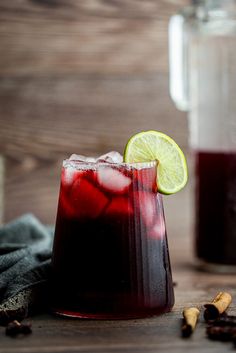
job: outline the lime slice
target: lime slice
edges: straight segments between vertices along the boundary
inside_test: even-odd
[[[185,186],[188,178],[188,171],[185,156],[180,148],[172,138],[161,132],[150,130],[151,131],[146,131],[136,134],[130,138],[125,148],[124,155],[124,161],[128,163],[145,162],[149,162],[153,160],[157,160],[157,179],[158,191],[163,194],[172,194],[177,192]]]

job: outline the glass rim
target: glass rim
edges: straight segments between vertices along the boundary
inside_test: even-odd
[[[62,164],[64,168],[65,167],[70,166],[79,169],[80,166],[84,169],[96,169],[100,166],[111,167],[120,167],[137,169],[150,168],[157,166],[158,161],[157,160],[153,160],[148,162],[131,162],[133,163],[121,162],[116,163],[114,162],[110,163],[110,162],[101,161],[96,162],[90,161],[82,161],[76,160],[64,159]]]

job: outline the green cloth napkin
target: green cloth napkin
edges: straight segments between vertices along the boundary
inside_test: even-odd
[[[48,227],[44,225],[36,218],[31,214],[27,214],[1,227],[0,228],[0,324],[5,324],[12,319],[22,319],[30,314],[46,308],[48,304],[49,291],[48,287],[49,278],[53,236],[54,231],[52,227]]]

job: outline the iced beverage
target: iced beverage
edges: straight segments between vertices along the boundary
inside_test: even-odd
[[[161,195],[157,192],[156,181],[156,162],[132,164],[116,163],[101,159],[97,161],[81,161],[72,159],[64,161],[62,171],[52,263],[52,283],[53,311],[58,314],[84,318],[128,318],[149,316],[169,311],[172,307],[174,302],[173,290],[163,207]]]
[[[235,250],[236,242],[236,152],[218,152],[202,151],[196,153],[196,212],[196,234],[197,232],[196,245],[197,253],[198,257],[207,262],[211,263],[229,265],[236,265],[236,254]]]

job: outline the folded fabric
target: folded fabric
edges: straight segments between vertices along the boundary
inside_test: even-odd
[[[34,312],[46,307],[48,303],[48,282],[50,274],[50,268],[53,234],[53,228],[45,226],[38,221],[32,214],[27,214],[0,228],[0,324],[4,324],[12,318],[16,318],[21,319],[27,316],[29,312]]]

